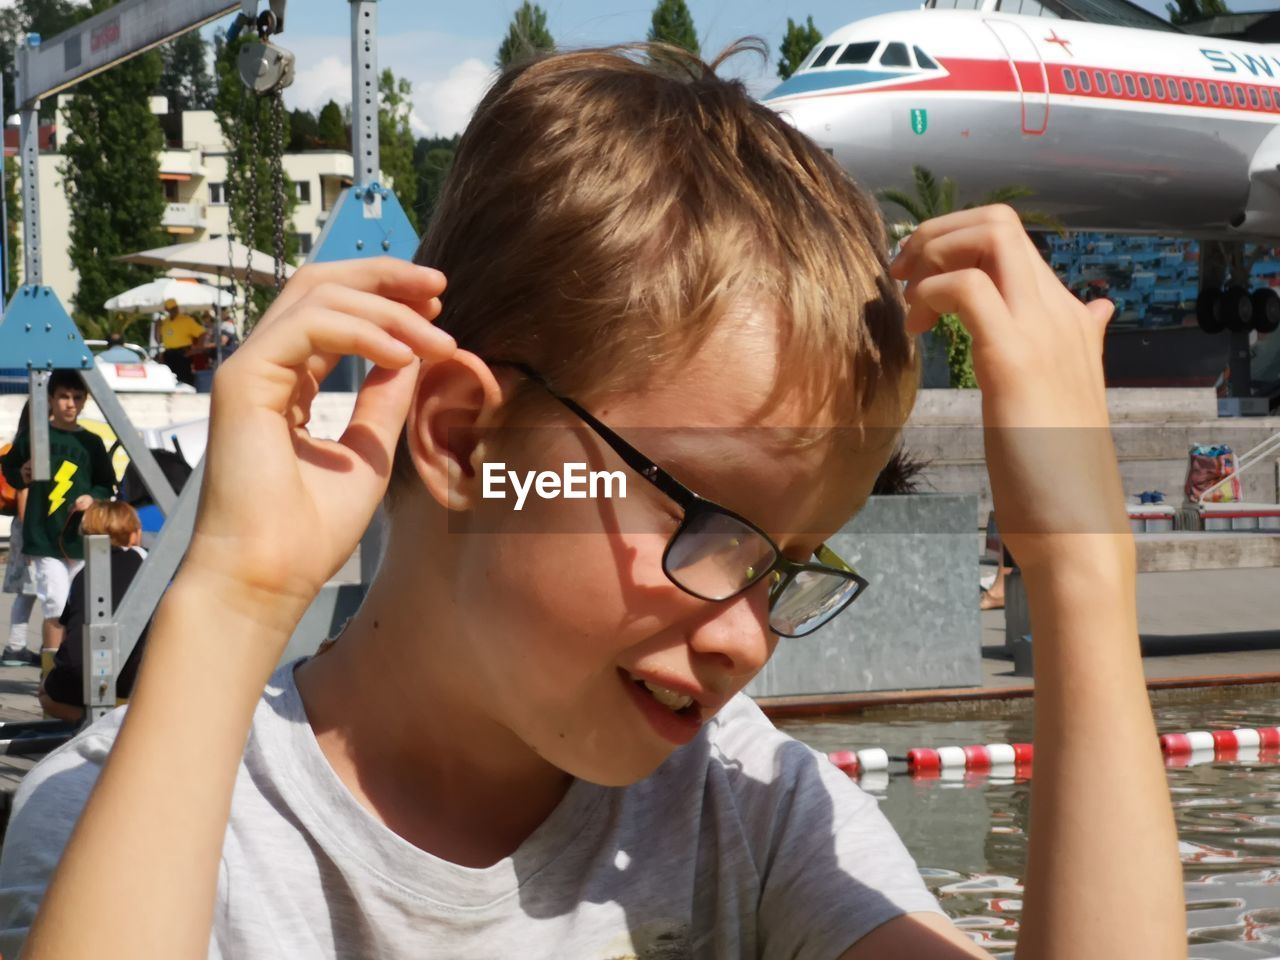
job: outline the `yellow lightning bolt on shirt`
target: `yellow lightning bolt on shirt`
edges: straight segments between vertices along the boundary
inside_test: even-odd
[[[68,461],[64,461],[55,475],[56,484],[50,493],[49,499],[50,507],[48,512],[51,516],[58,508],[62,506],[72,485],[72,480],[78,469],[76,465]]]

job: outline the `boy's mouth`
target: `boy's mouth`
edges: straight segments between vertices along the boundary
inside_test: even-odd
[[[650,681],[640,679],[628,674],[628,678],[637,687],[645,692],[654,700],[674,713],[687,716],[699,712],[699,707],[694,697]]]

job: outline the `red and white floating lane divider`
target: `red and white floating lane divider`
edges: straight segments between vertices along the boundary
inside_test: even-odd
[[[890,757],[885,750],[877,748],[829,752],[828,760],[851,777],[871,772],[888,771],[890,760],[905,760],[908,774],[927,777],[941,771],[987,772],[994,768],[1029,767],[1033,760],[1033,745],[1024,743],[994,744],[910,749],[904,757]],[[1162,752],[1168,758],[1178,758],[1210,752],[1223,759],[1234,759],[1238,750],[1280,751],[1280,726],[1211,731],[1194,731],[1161,735],[1159,739]]]
[[[1160,737],[1160,747],[1166,756],[1175,757],[1210,751],[1216,754],[1232,754],[1241,749],[1280,750],[1280,727],[1263,727],[1259,728],[1239,728],[1231,730],[1203,731],[1191,731],[1184,733],[1165,734]]]

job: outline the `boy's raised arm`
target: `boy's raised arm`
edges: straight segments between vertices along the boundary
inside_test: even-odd
[[[457,345],[432,325],[445,282],[438,272],[391,259],[305,267],[290,282],[247,343],[217,373],[201,504],[188,557],[157,611],[140,675],[120,734],[61,859],[25,945],[24,957],[42,960],[93,957],[167,960],[206,956],[213,919],[218,867],[234,781],[256,701],[309,600],[352,553],[386,487],[398,434],[413,392],[419,363],[449,357]],[[315,441],[304,429],[318,384],[344,354],[365,357],[377,364],[357,398],[351,424],[340,442]]]
[[[914,334],[929,328],[940,313],[957,312],[973,336],[974,368],[981,388],[987,461],[999,527],[1025,577],[1035,631],[1035,770],[1023,916],[1016,956],[1041,960],[1097,960],[1150,957],[1166,960],[1187,955],[1181,874],[1171,803],[1144,680],[1137,630],[1135,554],[1110,427],[1101,359],[1104,332],[1113,308],[1106,300],[1083,305],[1060,283],[1032,245],[1013,210],[989,206],[944,216],[921,225],[892,267],[895,278],[908,281],[909,326]]]

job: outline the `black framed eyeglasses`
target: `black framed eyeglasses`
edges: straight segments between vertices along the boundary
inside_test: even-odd
[[[865,590],[869,583],[824,543],[814,551],[812,563],[789,560],[763,530],[742,516],[693,492],[575,401],[557,392],[541,374],[521,361],[487,361],[490,366],[509,366],[538,384],[595,432],[628,466],[682,508],[684,517],[667,543],[662,560],[664,575],[683,591],[704,600],[719,602],[738,596],[768,576],[771,580],[769,591],[769,627],[780,636],[794,638],[810,635],[852,604]]]

